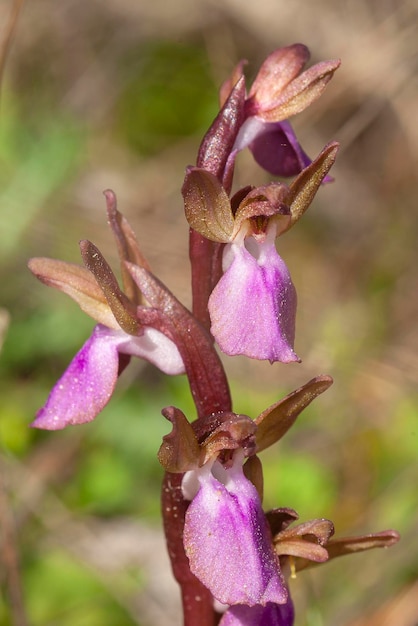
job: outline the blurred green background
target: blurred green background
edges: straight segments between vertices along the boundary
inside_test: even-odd
[[[300,574],[290,585],[298,607],[297,626],[415,626],[418,622],[418,425],[417,152],[417,6],[411,1],[353,1],[217,0],[136,1],[40,0],[24,5],[4,74],[0,102],[0,322],[4,341],[0,361],[0,451],[3,558],[0,575],[4,590],[11,546],[18,549],[27,619],[32,626],[142,626],[180,623],[177,589],[171,578],[160,527],[159,489],[162,473],[155,454],[168,427],[159,410],[171,403],[193,416],[193,407],[184,378],[167,380],[145,363],[134,362],[121,378],[114,399],[93,424],[56,433],[37,432],[28,427],[52,385],[94,327],[72,301],[38,283],[25,267],[29,256],[50,256],[79,263],[78,240],[88,237],[117,269],[116,255],[106,223],[103,190],[111,187],[118,196],[120,209],[128,218],[153,269],[186,304],[190,304],[187,234],[180,192],[185,166],[194,162],[198,143],[217,111],[217,88],[240,58],[248,58],[247,76],[251,79],[265,56],[277,47],[300,41],[310,46],[313,61],[341,56],[342,66],[321,99],[293,121],[304,149],[314,157],[329,140],[340,140],[343,146],[333,173],[336,182],[323,188],[299,227],[278,241],[279,250],[289,267],[299,295],[296,349],[304,361],[299,365],[252,363],[240,358],[225,361],[232,383],[236,411],[255,416],[267,406],[319,373],[332,374],[335,385],[306,411],[284,440],[265,453],[265,507],[290,506],[298,511],[302,521],[319,516],[333,519],[339,536],[396,528],[403,538],[396,547],[349,557]],[[246,153],[238,158],[236,186],[268,180]],[[0,598],[0,625],[12,624],[7,591]],[[0,3],[0,24],[4,30],[12,4]]]

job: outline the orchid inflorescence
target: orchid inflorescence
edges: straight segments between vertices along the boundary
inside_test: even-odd
[[[145,359],[169,375],[186,374],[196,408],[196,419],[190,421],[178,407],[165,407],[161,413],[172,423],[172,431],[164,437],[157,457],[166,471],[161,494],[164,527],[174,575],[181,588],[185,623],[189,626],[292,626],[295,615],[288,584],[291,573],[336,556],[395,543],[399,535],[393,530],[353,538],[333,539],[334,525],[325,518],[299,523],[295,510],[281,507],[265,513],[262,508],[263,476],[259,453],[282,438],[304,408],[332,384],[331,376],[319,375],[254,418],[233,412],[227,377],[215,346],[228,355],[243,355],[255,359],[286,363],[300,360],[294,350],[296,294],[288,269],[276,250],[276,239],[290,229],[304,214],[322,183],[330,181],[329,171],[336,158],[338,143],[329,143],[312,162],[301,147],[287,118],[305,109],[320,96],[339,64],[338,60],[322,62],[302,71],[310,55],[305,45],[297,44],[274,51],[263,63],[248,93],[241,61],[220,90],[220,111],[200,144],[196,165],[187,169],[182,190],[186,217],[190,227],[193,312],[189,311],[153,274],[140,250],[133,230],[117,208],[115,193],[106,190],[107,215],[120,258],[123,291],[101,252],[89,240],[80,243],[84,267],[45,258],[30,259],[29,268],[41,281],[70,295],[97,323],[91,335],[52,390],[44,406],[39,411],[32,426],[53,430],[92,421],[110,400],[119,376],[133,355]],[[289,185],[277,181],[258,187],[247,186],[231,194],[236,155],[248,146],[258,164],[275,176],[294,177]]]

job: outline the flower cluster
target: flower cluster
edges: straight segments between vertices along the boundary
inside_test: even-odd
[[[202,168],[189,168],[183,187],[186,216],[191,227],[207,239],[223,244],[222,265],[223,274],[210,295],[208,302],[212,333],[222,351],[229,355],[243,354],[254,359],[287,362],[299,360],[293,350],[296,308],[296,292],[286,265],[276,251],[275,239],[293,226],[307,209],[317,190],[334,161],[338,146],[334,143],[326,147],[316,160],[301,173],[288,188],[284,183],[273,183],[257,188],[249,188],[238,191],[229,201],[228,194],[215,175]]]
[[[182,592],[185,625],[212,626],[293,626],[294,609],[289,590],[289,576],[297,570],[339,555],[395,543],[399,536],[393,531],[340,540],[332,539],[334,528],[331,520],[317,519],[297,524],[298,514],[288,507],[263,512],[263,474],[259,453],[282,438],[306,406],[332,384],[330,376],[318,376],[262,412],[255,420],[233,411],[227,378],[215,346],[228,355],[243,355],[255,359],[286,363],[300,361],[295,351],[296,292],[287,266],[276,250],[276,240],[300,220],[323,183],[330,181],[329,172],[336,158],[338,143],[330,143],[311,161],[300,146],[287,118],[305,109],[320,96],[340,62],[336,60],[319,63],[302,72],[309,57],[307,47],[297,44],[274,51],[265,61],[247,94],[242,61],[220,89],[221,110],[201,142],[195,166],[188,167],[182,189],[186,218],[190,227],[193,312],[184,307],[151,271],[140,250],[130,225],[117,209],[115,194],[105,191],[108,219],[119,253],[123,290],[101,252],[89,240],[80,243],[83,266],[42,258],[32,259],[28,266],[41,281],[70,295],[97,323],[91,335],[52,390],[32,425],[39,428],[56,429],[93,420],[111,398],[118,377],[133,356],[145,359],[169,375],[186,373],[196,408],[196,419],[190,421],[179,408],[167,407],[162,413],[172,424],[172,432],[165,436],[157,456],[166,471],[162,491],[164,527],[173,570]],[[260,187],[248,186],[231,193],[237,152],[249,147],[257,163],[273,175],[295,178],[288,184],[275,181]]]

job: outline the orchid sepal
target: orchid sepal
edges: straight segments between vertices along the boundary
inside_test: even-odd
[[[250,93],[250,97],[246,102],[246,115],[258,115],[266,122],[280,122],[303,111],[321,96],[326,86],[341,63],[338,58],[317,63],[298,76],[294,76],[287,84],[277,88],[273,81],[269,80],[265,92],[258,88],[254,88],[256,81]]]
[[[184,201],[186,219],[191,227],[206,238],[219,243],[225,243],[229,241],[234,229],[234,220],[228,195],[216,176],[207,170],[200,168],[188,168],[182,190]]]
[[[338,142],[332,142],[327,144],[318,156],[311,164],[304,169],[290,185],[287,199],[289,204],[291,219],[286,230],[292,227],[303,215],[310,205],[321,184],[326,178],[328,173],[335,161],[339,148]]]
[[[148,263],[141,251],[135,234],[127,219],[117,210],[117,201],[115,193],[112,190],[108,189],[104,191],[107,210],[108,222],[111,229],[117,246],[120,263],[121,274],[124,291],[129,300],[137,305],[143,304],[142,295],[126,268],[125,261],[131,262],[150,270]]]
[[[82,240],[79,245],[82,257],[86,267],[94,276],[104,295],[120,327],[127,333],[136,336],[140,328],[138,321],[135,315],[136,307],[122,291],[112,270],[100,251],[94,244],[87,240]]]
[[[333,384],[333,379],[327,375],[321,375],[312,379],[305,384],[265,410],[254,420],[257,425],[257,452],[260,452],[280,440],[292,426],[301,412],[319,395],[328,389]]]

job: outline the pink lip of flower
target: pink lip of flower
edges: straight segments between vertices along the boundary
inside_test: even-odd
[[[192,470],[186,473],[183,480],[183,491],[186,499],[192,499],[186,514],[184,530],[184,544],[192,572],[211,592],[218,601],[226,605],[245,604],[249,606],[265,605],[269,602],[280,604],[287,602],[288,593],[280,571],[280,565],[274,552],[258,494],[251,482],[244,476],[242,467],[243,451],[238,451],[235,455],[232,467],[225,469],[220,462],[211,460],[198,470]]]
[[[263,360],[286,362],[300,361],[293,349],[295,330],[296,292],[286,265],[277,253],[275,246],[275,228],[271,228],[269,237],[261,244],[252,238],[246,243],[231,243],[224,249],[224,273],[209,298],[208,306],[211,319],[211,331],[222,351],[229,355],[243,354],[251,358]]]
[[[62,429],[69,425],[82,424],[93,420],[109,401],[114,390],[120,370],[121,356],[126,355],[139,357],[147,360],[168,374],[177,374],[184,373],[183,362],[175,344],[162,333],[152,328],[145,328],[142,335],[135,337],[121,330],[115,330],[98,323],[90,337],[74,358],[65,372],[52,389],[46,403],[38,412],[32,426],[49,430]]]

